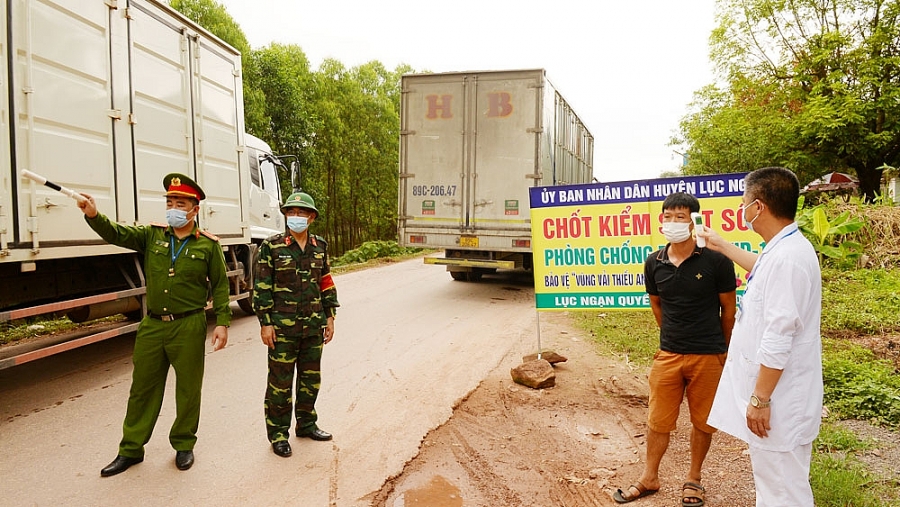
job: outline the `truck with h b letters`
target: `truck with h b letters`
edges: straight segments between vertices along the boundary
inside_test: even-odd
[[[425,263],[445,265],[454,280],[477,281],[485,274],[501,269],[532,268],[531,228],[529,205],[529,187],[590,183],[593,177],[594,138],[569,104],[549,81],[543,69],[524,70],[408,74],[401,77],[401,126],[399,176],[398,233],[401,246],[444,249],[445,257],[426,257]]]

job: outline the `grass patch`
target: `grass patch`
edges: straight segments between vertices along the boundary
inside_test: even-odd
[[[851,455],[824,453],[814,453],[810,471],[810,480],[816,505],[820,507],[872,507],[897,506],[890,485],[870,474],[862,463]]]
[[[823,358],[823,375],[825,387],[825,403],[833,413],[842,418],[864,419],[895,429],[900,428],[900,377],[895,372],[890,362],[876,359],[872,351],[858,345],[837,340],[826,340]]]
[[[814,450],[810,473],[810,478],[816,503],[819,507],[874,506],[897,506],[900,492],[895,486],[895,481],[882,478],[869,469],[856,457],[862,452],[876,448],[876,441],[868,438],[863,441],[849,429],[838,424],[825,421],[821,426],[819,434],[813,444]]]
[[[603,353],[616,356],[624,355],[626,360],[643,365],[649,365],[652,361],[653,356],[659,347],[659,333],[654,314],[649,310],[624,310],[605,312],[583,311],[573,313],[575,322],[581,327],[589,332]]]
[[[836,335],[840,336],[852,333],[864,335],[900,332],[900,312],[896,312],[900,304],[900,270],[876,269],[866,269],[843,271],[827,268],[822,270],[823,282],[823,294],[822,331],[825,336]]]
[[[874,448],[874,442],[868,439],[863,441],[855,435],[852,431],[842,426],[829,422],[823,422],[820,428],[820,431],[813,445],[817,452],[827,453],[831,453],[839,451],[844,452],[855,452],[868,450]]]

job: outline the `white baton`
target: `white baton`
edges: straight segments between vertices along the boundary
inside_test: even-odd
[[[74,191],[50,181],[39,175],[27,170],[22,170],[22,175],[38,183],[60,192],[61,193],[74,199],[79,202],[85,202],[86,198]]]

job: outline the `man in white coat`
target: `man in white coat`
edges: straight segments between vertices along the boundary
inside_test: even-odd
[[[739,306],[727,359],[708,420],[709,424],[748,443],[755,483],[757,507],[794,506],[814,506],[809,479],[812,444],[819,431],[823,401],[820,323],[821,315],[821,274],[817,256],[810,242],[799,232],[795,217],[800,184],[792,172],[783,168],[770,167],[757,170],[747,175],[738,221],[762,237],[766,244],[759,255],[741,249],[705,228],[708,248],[720,251],[749,272],[748,282]]]

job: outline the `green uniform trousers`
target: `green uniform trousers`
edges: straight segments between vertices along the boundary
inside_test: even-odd
[[[314,407],[321,383],[321,361],[324,338],[320,330],[314,330],[312,335],[302,336],[285,336],[277,333],[281,330],[276,327],[276,336],[274,348],[268,351],[268,382],[264,404],[266,419],[267,434],[270,442],[288,439],[292,416],[292,407],[296,420],[296,436],[312,432],[316,427],[317,415]],[[292,401],[292,386],[296,368],[296,388]]]
[[[177,451],[192,450],[197,439],[196,434],[198,428],[205,355],[205,340],[207,333],[207,323],[204,311],[181,319],[168,322],[146,317],[142,321],[137,332],[133,355],[133,378],[123,428],[123,437],[119,447],[119,455],[134,458],[143,457],[145,444],[149,441],[161,409],[170,364],[174,368],[176,377],[176,417],[169,434],[170,445]]]

